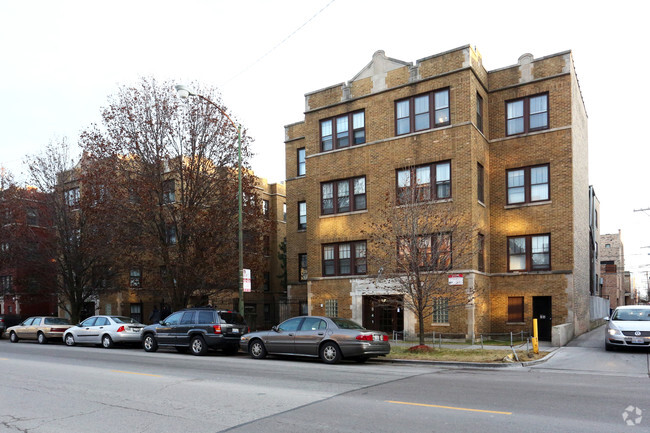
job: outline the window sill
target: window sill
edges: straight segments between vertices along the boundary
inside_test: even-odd
[[[514,209],[527,207],[545,205],[552,204],[552,200],[544,200],[546,201],[542,201],[529,203],[514,204],[506,205],[505,204],[504,209]]]
[[[326,276],[325,276],[310,278],[311,281],[328,280],[346,279],[367,278],[369,274],[355,274],[353,275],[352,274],[348,275]]]
[[[506,322],[506,325],[526,325],[526,322]]]
[[[432,323],[432,326],[448,327],[451,325],[448,323],[434,323],[436,322]]]
[[[453,202],[453,198],[445,198],[447,199],[434,200],[423,202],[419,202],[413,204],[416,206],[421,206],[434,204],[445,203],[449,203]],[[401,208],[409,206],[409,204],[402,204],[395,207],[400,208]]]
[[[484,202],[480,200],[478,200],[478,204],[484,208],[486,208],[486,206]]]
[[[306,228],[304,229],[298,229],[297,232],[300,233],[305,233],[307,231]]]
[[[359,214],[368,213],[368,212],[369,211],[366,209],[362,210],[348,212],[338,213],[324,215],[320,215],[319,219],[320,218],[322,219],[326,218],[329,218],[341,216],[345,216]]]

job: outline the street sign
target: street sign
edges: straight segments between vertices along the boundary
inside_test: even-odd
[[[251,292],[251,273],[250,269],[242,269],[243,288],[243,292]]]
[[[448,277],[449,285],[463,285],[463,274],[450,274]]]

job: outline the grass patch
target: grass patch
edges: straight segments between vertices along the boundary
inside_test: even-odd
[[[392,346],[390,354],[385,357],[388,359],[400,359],[421,360],[444,361],[469,362],[505,363],[502,359],[513,352],[504,350],[476,349],[458,349],[442,348],[440,349],[432,347],[430,351],[414,350],[409,350],[409,347],[404,347]],[[524,350],[520,350],[516,352],[521,362],[534,360],[543,358],[549,352],[541,352],[538,354],[528,353]]]

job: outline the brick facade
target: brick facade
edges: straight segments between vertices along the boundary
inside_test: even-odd
[[[379,50],[368,65],[348,83],[343,83],[306,95],[306,113],[303,121],[286,126],[288,279],[290,290],[307,301],[310,314],[326,314],[326,307],[336,301],[339,316],[364,322],[364,299],[369,296],[387,296],[395,293],[376,284],[379,270],[368,266],[367,275],[350,276],[323,276],[323,244],[366,240],[369,253],[375,245],[368,229],[378,222],[388,194],[395,191],[397,169],[450,160],[452,198],[427,203],[433,212],[444,212],[463,216],[467,224],[461,231],[476,230],[485,237],[485,270],[478,272],[478,254],[470,266],[452,271],[464,275],[463,288],[480,288],[480,295],[471,304],[450,310],[448,324],[425,323],[426,331],[474,336],[480,333],[532,330],[533,303],[540,297],[552,297],[552,324],[573,323],[578,334],[587,331],[589,322],[589,208],[587,158],[586,116],[570,51],[536,59],[524,54],[516,65],[489,72],[483,68],[480,54],[468,45],[419,60],[414,65],[387,57]],[[448,88],[450,125],[396,135],[396,100]],[[549,167],[549,199],[531,204],[507,205],[507,170],[545,164]],[[550,235],[550,269],[536,272],[508,272],[508,236]],[[548,94],[548,129],[506,136],[506,101],[538,94]],[[338,214],[321,215],[321,183],[365,176],[366,209]],[[365,115],[365,143],[328,151],[321,151],[321,121],[362,109]],[[524,322],[507,323],[508,297],[524,296]],[[405,311],[401,322],[407,334],[415,332],[417,325],[413,313]],[[307,230],[298,229],[298,202],[307,202]],[[308,280],[300,281],[298,271],[298,254],[307,254]],[[478,163],[484,168],[484,200],[478,201]],[[297,151],[305,148],[305,175],[297,176]],[[477,94],[483,99],[483,131],[477,127]]]

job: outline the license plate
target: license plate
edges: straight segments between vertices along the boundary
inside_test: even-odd
[[[631,342],[634,344],[642,344],[644,343],[644,339],[642,338],[632,338]]]
[[[373,336],[373,340],[376,341],[380,341],[382,340],[381,335],[374,334]]]
[[[236,334],[237,333],[239,333],[239,329],[238,328],[234,328],[233,327],[232,332]]]

